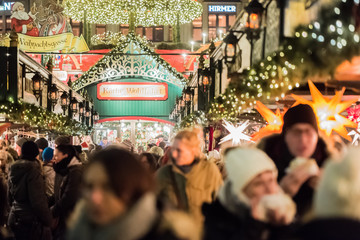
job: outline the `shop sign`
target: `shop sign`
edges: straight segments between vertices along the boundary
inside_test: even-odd
[[[10,11],[11,9],[11,5],[15,2],[4,2],[3,5],[0,5],[0,11]]]
[[[236,13],[236,6],[234,5],[209,5],[208,7],[208,11],[211,12],[221,12]]]
[[[165,83],[160,83],[138,82],[107,82],[105,83],[99,83],[97,86],[97,98],[100,100],[166,100],[168,97],[168,85]]]

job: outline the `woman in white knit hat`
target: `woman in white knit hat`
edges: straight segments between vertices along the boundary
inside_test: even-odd
[[[325,166],[322,178],[320,180],[318,188],[315,193],[313,205],[313,209],[314,219],[301,228],[296,239],[317,240],[340,240],[344,239],[349,240],[360,240],[360,195],[360,148],[349,148],[347,152],[341,161],[329,160]]]
[[[286,225],[291,223],[295,214],[296,208],[294,203],[291,198],[283,193],[277,182],[277,169],[274,163],[265,153],[258,149],[242,148],[234,148],[225,154],[225,166],[228,176],[224,185],[220,190],[218,198],[213,204],[203,204],[203,211],[205,218],[205,240],[220,239],[255,239],[253,240],[267,239],[271,235],[280,233],[286,234]],[[282,231],[277,231],[280,227]]]

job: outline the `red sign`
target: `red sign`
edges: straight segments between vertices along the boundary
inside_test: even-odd
[[[167,100],[168,96],[168,85],[165,83],[160,83],[138,82],[106,82],[97,84],[97,98],[100,100]]]

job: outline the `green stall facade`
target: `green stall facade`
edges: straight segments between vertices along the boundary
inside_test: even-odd
[[[175,124],[170,121],[169,116],[175,104],[176,98],[180,96],[185,85],[186,81],[182,74],[177,72],[173,67],[150,49],[146,41],[140,37],[129,34],[123,38],[119,45],[106,55],[78,79],[74,82],[72,87],[79,92],[86,91],[94,101],[94,108],[99,114],[99,119],[95,126],[94,142],[98,143],[106,136],[111,141],[123,141],[128,139],[132,142],[134,146],[141,146],[145,147],[149,141],[155,142],[162,138],[170,139],[171,128]]]

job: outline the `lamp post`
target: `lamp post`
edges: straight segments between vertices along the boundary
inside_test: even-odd
[[[207,34],[206,33],[202,33],[202,41],[204,46],[206,43],[206,36]]]
[[[194,41],[190,41],[191,47],[191,52],[194,52],[194,46],[195,42]]]

